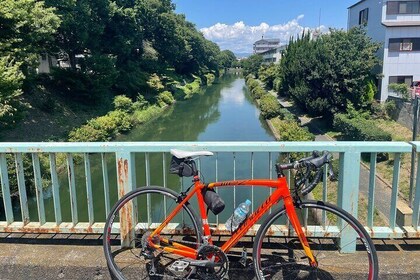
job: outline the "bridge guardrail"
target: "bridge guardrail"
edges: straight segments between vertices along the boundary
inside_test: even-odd
[[[167,188],[167,156],[171,148],[191,150],[208,150],[216,153],[215,162],[215,179],[218,179],[218,167],[220,163],[217,154],[232,153],[233,169],[231,179],[235,179],[238,166],[236,155],[246,153],[250,155],[249,177],[254,177],[254,154],[268,153],[269,176],[273,177],[273,164],[278,153],[284,155],[297,152],[310,152],[314,150],[327,150],[338,155],[340,174],[338,182],[337,204],[355,216],[358,216],[360,167],[362,153],[370,154],[370,175],[366,208],[367,216],[363,223],[373,238],[404,237],[414,237],[419,235],[420,179],[420,170],[417,171],[417,185],[413,207],[412,227],[401,227],[397,225],[396,218],[401,159],[401,155],[420,147],[420,142],[407,143],[403,142],[124,142],[90,143],[0,143],[0,175],[4,215],[4,219],[0,220],[0,231],[7,232],[52,233],[102,233],[106,216],[98,217],[95,210],[98,206],[93,200],[93,194],[97,194],[98,186],[92,186],[92,157],[99,157],[100,168],[94,171],[101,173],[104,212],[108,213],[112,203],[109,194],[113,191],[117,191],[119,197],[135,188],[136,182],[142,180],[148,186],[151,182],[151,167],[150,155],[162,155],[162,164],[158,166],[162,173],[162,185]],[[394,156],[392,188],[389,213],[383,213],[387,218],[387,225],[375,226],[375,203],[376,159],[378,153],[390,153]],[[60,168],[57,164],[57,157],[63,159],[67,177],[71,217],[63,218],[60,192],[65,186],[60,186],[59,179]],[[75,166],[75,154],[82,163],[86,198],[79,199],[76,192],[78,170]],[[48,162],[50,182],[51,198],[44,198],[40,159]],[[28,178],[24,174],[24,157],[30,155],[34,178]],[[143,178],[136,178],[136,157],[144,158]],[[109,179],[109,158],[115,157],[116,181]],[[11,198],[10,187],[11,179],[17,181],[19,200]],[[26,191],[27,180],[32,180],[36,189],[34,198],[29,197]],[[52,219],[47,217],[45,207],[46,199],[52,200],[54,211]],[[27,202],[31,199],[36,199],[36,219],[32,218]],[[80,222],[79,205],[85,206],[88,218]],[[324,180],[321,197],[326,201],[328,194],[328,182]],[[233,204],[237,205],[235,189],[233,196]],[[219,225],[220,221],[216,216],[216,224]],[[14,172],[14,179],[8,174]],[[20,211],[16,211],[17,204]],[[252,187],[252,197],[254,192]]]

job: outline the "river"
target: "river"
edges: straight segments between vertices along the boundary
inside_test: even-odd
[[[144,125],[138,126],[125,135],[119,136],[115,141],[271,141],[275,140],[264,120],[259,117],[260,113],[246,88],[244,79],[234,75],[228,75],[221,78],[214,84],[188,100],[179,101],[158,118]],[[206,181],[220,180],[250,178],[251,174],[251,153],[220,153],[217,157],[218,171],[216,176],[216,157],[203,158],[200,162],[200,168]],[[105,221],[105,209],[103,185],[99,155],[92,155],[92,179],[95,222]],[[79,162],[75,168],[78,203],[78,214],[80,223],[88,221],[86,202],[86,189],[83,162]],[[221,194],[227,203],[226,210],[219,216],[223,219],[229,217],[234,208],[233,197],[237,205],[248,198],[252,197],[251,188],[238,188],[234,197],[232,188],[220,189]],[[152,185],[163,185],[162,154],[150,154],[150,181]],[[69,189],[66,175],[60,178],[60,196],[63,221],[71,221],[70,208]],[[267,154],[257,153],[253,155],[254,178],[269,177],[269,159]],[[108,172],[109,174],[111,205],[117,200],[115,156],[109,156]],[[136,185],[141,186],[146,184],[145,165],[145,157],[142,153],[136,156]],[[191,177],[181,180],[175,175],[167,175],[168,187],[179,190],[187,188],[191,183]],[[51,190],[44,191],[47,221],[54,221],[54,215]],[[267,189],[255,188],[253,197],[255,205],[259,205],[264,199],[268,193]],[[29,202],[31,220],[37,220],[36,199],[32,197]],[[170,155],[165,155],[167,166],[170,161]]]

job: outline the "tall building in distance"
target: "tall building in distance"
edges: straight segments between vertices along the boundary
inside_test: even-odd
[[[280,46],[280,39],[264,39],[264,36],[261,37],[263,38],[257,41],[253,44],[253,50],[254,54],[260,54],[267,51],[274,49]]]
[[[378,53],[378,55],[382,61],[382,78],[379,82],[378,86],[380,93],[379,100],[384,101],[390,96],[397,96],[387,86],[392,83],[405,83],[409,86],[411,86],[420,80],[420,1],[398,1],[376,0],[363,0],[356,3],[348,8],[348,28],[361,25],[365,26],[367,33],[374,41],[382,43],[382,47]]]

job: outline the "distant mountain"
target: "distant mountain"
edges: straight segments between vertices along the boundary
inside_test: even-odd
[[[254,53],[234,53],[237,58],[245,58],[250,56]]]

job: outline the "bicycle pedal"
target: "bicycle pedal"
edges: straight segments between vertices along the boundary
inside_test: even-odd
[[[172,271],[174,273],[178,273],[183,272],[189,267],[190,263],[186,261],[181,260],[177,260],[168,267],[168,269]]]

